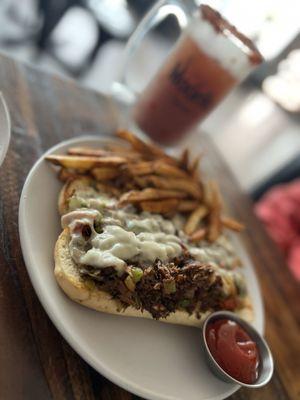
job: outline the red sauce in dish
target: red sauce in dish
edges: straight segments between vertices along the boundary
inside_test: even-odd
[[[206,340],[210,351],[212,355],[221,368],[231,376],[241,382],[250,384],[255,382],[258,377],[259,353],[256,344],[244,329],[234,321],[226,319],[220,319],[208,324],[206,331]]]

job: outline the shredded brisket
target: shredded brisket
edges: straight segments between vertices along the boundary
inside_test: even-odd
[[[128,289],[124,281],[128,277],[128,273],[124,273],[120,278],[114,268],[105,268],[100,270],[89,266],[80,266],[79,270],[82,277],[88,277],[94,280],[99,288],[111,294],[112,298],[115,298],[121,301],[125,308],[130,305],[138,309],[149,311],[154,319],[164,318],[179,309],[183,309],[190,313],[196,313],[198,318],[201,312],[220,309],[221,304],[224,299],[221,278],[215,274],[214,270],[209,265],[204,265],[197,261],[193,260],[185,254],[185,256],[164,264],[160,261],[156,261],[154,265],[145,268],[142,278],[136,283],[134,291]]]

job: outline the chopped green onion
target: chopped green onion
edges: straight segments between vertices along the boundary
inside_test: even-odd
[[[130,275],[128,275],[125,280],[124,282],[126,286],[129,290],[133,292],[135,289],[135,284],[133,280]]]
[[[136,283],[140,281],[143,275],[143,270],[139,268],[135,267],[132,267],[131,270],[132,280],[133,278],[134,283]]]
[[[179,302],[180,307],[185,308],[189,306],[190,304],[190,300],[186,299],[184,299]]]
[[[87,202],[83,199],[75,197],[71,197],[69,200],[69,207],[71,210],[75,210],[79,208],[87,207],[88,206]]]
[[[171,280],[173,281],[165,281],[163,282],[164,290],[165,294],[169,294],[177,292],[176,291],[176,285],[175,280]]]
[[[93,290],[95,287],[96,286],[94,281],[89,279],[85,281],[85,284],[89,290]]]

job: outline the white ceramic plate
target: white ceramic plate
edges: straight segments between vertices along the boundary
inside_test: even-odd
[[[237,390],[238,386],[222,382],[212,375],[205,362],[200,344],[201,334],[200,329],[166,324],[150,320],[109,315],[91,310],[77,304],[68,299],[56,284],[53,273],[53,253],[54,245],[60,231],[60,221],[57,210],[57,199],[61,184],[57,179],[50,165],[41,158],[34,166],[26,180],[20,200],[19,221],[21,243],[24,257],[31,280],[39,298],[48,314],[58,329],[69,343],[89,364],[106,377],[120,386],[144,398],[162,400],[210,400],[224,399]],[[240,246],[238,247],[245,264],[245,271],[255,310],[255,326],[262,334],[263,328],[263,312],[261,298],[257,282],[250,262]],[[90,145],[98,145],[99,139],[80,138],[64,142],[52,148],[47,153],[63,153],[69,146],[77,144]]]
[[[0,166],[1,166],[3,162],[7,152],[10,140],[11,130],[11,125],[9,113],[3,94],[0,91]]]

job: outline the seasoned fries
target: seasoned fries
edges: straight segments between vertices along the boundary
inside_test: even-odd
[[[141,176],[151,174],[154,172],[154,166],[153,162],[143,161],[139,162],[126,165],[126,168],[130,175],[134,176],[133,177],[137,176]]]
[[[111,166],[124,164],[127,160],[123,157],[114,156],[104,157],[92,157],[84,156],[62,155],[50,155],[45,158],[55,165],[58,165],[67,168],[79,169],[82,171],[88,171],[95,167],[102,166]]]
[[[118,197],[121,195],[121,191],[117,188],[111,185],[104,183],[97,182],[96,185],[97,190],[107,193],[109,193],[113,196]]]
[[[118,177],[120,173],[118,169],[116,168],[109,167],[105,167],[99,168],[101,167],[95,167],[97,168],[93,168],[90,172],[93,177],[98,181],[107,181]]]
[[[58,179],[64,182],[67,182],[68,180],[76,178],[79,174],[77,171],[69,169],[63,168],[62,167],[58,173]]]
[[[222,206],[222,203],[220,194],[218,186],[216,183],[211,181],[209,184],[209,209],[210,207],[209,219],[210,225],[209,223],[208,237],[209,241],[213,242],[214,241],[218,238],[221,232],[221,223],[220,214]]]
[[[147,188],[140,191],[133,190],[126,193],[121,196],[120,200],[120,204],[133,203],[139,203],[143,201],[151,200],[174,199],[181,199],[186,197],[186,194],[182,192],[173,190],[164,190],[151,188]]]
[[[200,228],[192,234],[189,238],[191,242],[198,242],[202,240],[206,237],[207,231],[207,229],[205,228]]]
[[[198,206],[199,205],[198,201],[192,200],[183,200],[179,202],[177,209],[179,212],[183,212],[183,213],[195,210]]]
[[[184,170],[188,171],[189,165],[189,152],[187,148],[185,149],[184,149],[182,153],[179,161],[180,165]]]
[[[180,200],[174,199],[164,199],[166,200],[152,201],[144,201],[140,203],[140,206],[143,211],[147,211],[147,212],[164,214],[169,213],[176,211],[179,201]]]
[[[208,214],[208,210],[206,206],[205,205],[201,205],[193,211],[188,218],[184,228],[184,230],[187,235],[192,235],[196,230],[201,220]]]
[[[244,227],[241,223],[232,218],[222,215],[223,204],[218,185],[212,181],[205,181],[202,177],[199,167],[201,155],[192,160],[189,152],[186,148],[178,159],[170,156],[157,146],[143,141],[128,131],[123,130],[116,133],[121,140],[105,142],[101,148],[93,148],[85,146],[76,146],[68,149],[67,155],[50,155],[45,158],[50,162],[60,167],[58,174],[59,179],[64,182],[68,182],[80,176],[91,177],[96,187],[100,191],[106,192],[117,198],[121,207],[131,204],[140,210],[160,214],[168,214],[181,213],[186,218],[183,230],[191,242],[199,242],[203,240],[215,241],[222,233],[225,227],[239,233]]]
[[[161,149],[157,146],[156,145],[143,142],[142,140],[135,136],[130,132],[125,130],[121,130],[116,133],[118,137],[123,139],[128,142],[132,145],[133,149],[141,153],[150,155],[154,158],[161,158],[170,163],[173,164],[177,165],[177,160],[169,156]]]
[[[187,179],[177,178],[178,179],[160,177],[156,176],[150,176],[147,178],[149,183],[151,183],[154,187],[162,189],[180,190],[186,193],[192,197],[196,199],[200,199],[201,197],[202,192],[200,186],[195,182]]]
[[[95,157],[100,157],[109,155],[109,154],[106,150],[100,149],[95,149],[87,147],[81,147],[77,146],[79,147],[72,147],[68,149],[67,153],[70,155],[88,156]]]
[[[141,176],[151,174],[155,174],[167,177],[182,178],[187,179],[189,178],[188,174],[183,171],[178,167],[171,165],[163,160],[159,160],[157,161],[151,161],[143,162],[143,161],[135,163],[129,164],[127,165],[127,169],[132,176]]]
[[[232,218],[224,216],[221,217],[221,222],[223,226],[237,232],[240,232],[245,229],[244,225]]]

